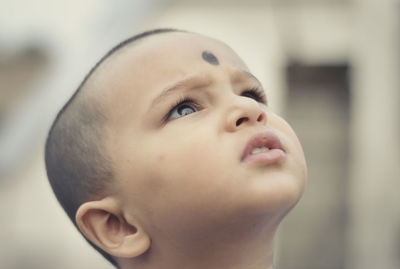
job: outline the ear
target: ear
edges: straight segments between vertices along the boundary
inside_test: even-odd
[[[101,200],[87,202],[81,205],[76,214],[76,222],[80,230],[86,238],[103,250],[113,256],[127,258],[133,258],[142,254],[148,250],[150,246],[150,239],[139,224],[135,223],[128,223],[125,219],[114,198],[108,197]],[[135,222],[135,220],[131,220],[131,222]]]

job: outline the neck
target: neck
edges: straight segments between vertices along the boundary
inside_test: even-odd
[[[121,269],[128,269],[132,268],[139,269],[154,269],[158,268],[171,269],[181,268],[202,269],[219,269],[223,268],[236,269],[273,269],[273,240],[277,226],[258,227],[254,223],[245,229],[236,230],[224,229],[227,231],[219,231],[211,235],[194,236],[188,240],[181,242],[164,238],[160,238],[152,241],[152,247],[143,256],[133,259],[120,261]]]

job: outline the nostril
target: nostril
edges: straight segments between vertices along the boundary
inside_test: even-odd
[[[265,116],[261,113],[257,119],[257,122],[259,122],[263,121],[264,117]]]
[[[244,122],[249,120],[248,119],[247,117],[243,117],[239,119],[236,121],[236,126],[238,126]]]

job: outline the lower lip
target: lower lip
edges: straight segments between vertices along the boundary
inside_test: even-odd
[[[249,163],[254,163],[262,165],[268,165],[277,164],[281,162],[286,156],[286,154],[283,150],[279,149],[272,149],[270,150],[265,152],[261,152],[254,154],[250,154],[245,157],[242,161],[242,162]]]

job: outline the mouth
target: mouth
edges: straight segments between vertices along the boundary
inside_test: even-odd
[[[286,153],[282,146],[281,142],[277,135],[270,131],[266,131],[257,134],[250,138],[250,139],[246,145],[241,158],[241,162],[247,162],[255,163],[263,165],[268,165],[280,163],[286,156]]]

